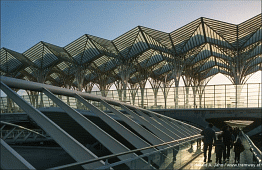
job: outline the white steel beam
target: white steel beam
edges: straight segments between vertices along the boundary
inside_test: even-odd
[[[113,129],[128,141],[134,146],[138,149],[141,148],[150,146],[150,144],[145,141],[135,134],[128,129],[124,126],[109,116],[104,112],[100,110],[80,96],[76,94],[76,96],[75,97],[100,118]],[[145,153],[143,154],[155,151],[154,149],[147,149],[149,150],[144,150],[141,152]],[[110,106],[106,105],[107,109],[109,106],[112,109],[115,109]]]
[[[176,140],[181,138],[181,136],[180,136],[176,133],[174,133],[178,131],[177,130],[172,128],[173,127],[171,127],[166,123],[160,119],[155,115],[153,113],[152,117],[148,116],[147,114],[143,113],[143,111],[136,109],[136,113],[137,112],[142,116],[147,119],[150,123],[163,131],[170,136],[171,136]]]
[[[179,126],[180,124],[180,127],[186,131],[187,131],[187,132],[190,136],[195,135],[200,133],[201,132],[197,133],[195,130],[195,129],[190,126],[187,125],[183,123],[176,122]]]
[[[115,109],[106,102],[103,100],[99,101],[123,121],[127,124],[138,133],[142,136],[153,145],[157,145],[163,143],[165,143],[165,141],[164,141],[144,128],[136,122],[130,118],[119,111]],[[164,149],[165,147],[163,146],[157,148],[161,149]],[[165,146],[167,147],[168,146],[170,145]]]
[[[164,117],[162,117],[158,115],[151,113],[147,113],[156,119],[158,121],[165,127],[167,128],[179,136],[180,136],[180,138],[188,137],[188,135],[185,135],[187,134],[180,132],[182,131],[178,129],[180,128],[175,127],[170,121],[172,120],[169,120]]]
[[[191,136],[188,132],[187,130],[186,130],[179,124],[175,121],[172,121],[165,119],[171,123],[172,126],[173,124],[174,128],[180,129],[179,130],[187,136]]]
[[[161,117],[162,118],[166,118],[166,119],[182,123],[186,125],[191,127],[200,133],[201,131],[202,130],[186,123],[179,121],[163,115],[157,113],[152,111],[141,108],[138,107],[130,104],[114,100],[104,97],[94,95],[78,91],[76,91],[59,87],[45,84],[34,82],[27,81],[25,80],[8,77],[2,76],[0,76],[1,81],[6,84],[10,87],[22,89],[26,90],[41,91],[42,91],[42,88],[46,88],[47,89],[51,92],[55,94],[59,94],[67,96],[73,96],[76,94],[77,94],[84,98],[88,100],[92,100],[97,101],[103,100],[110,104],[117,105],[123,105],[130,109],[139,109],[146,113],[151,114],[155,114]]]
[[[144,118],[151,124],[155,127],[156,127],[167,134],[168,135],[170,136],[175,140],[182,138],[169,129],[162,124],[160,123],[162,122],[157,122],[157,119],[152,119],[151,117],[144,113],[140,110],[136,109],[135,111],[139,114]]]
[[[126,112],[132,116],[137,120],[143,125],[147,128],[157,136],[166,142],[168,142],[174,140],[171,136],[168,135],[164,132],[151,124],[150,123],[139,116],[131,110],[125,106],[123,105],[120,106],[126,111]]]
[[[167,120],[172,122],[176,122],[185,126],[191,127],[194,132],[195,130],[196,134],[199,134],[202,130],[196,127],[186,123],[178,120],[176,119],[171,118],[167,116],[148,110],[140,108],[142,109],[139,110],[143,110],[142,111],[151,115],[153,114],[158,116],[164,119],[168,119]]]
[[[29,163],[20,155],[5,142],[3,141],[5,140],[0,139],[1,141],[1,150],[0,154],[1,160],[0,158],[1,165],[1,169],[8,170],[8,169],[12,170],[13,169],[27,169],[31,170],[36,169]]]
[[[88,132],[95,138],[103,145],[114,154],[129,151],[129,149],[110,135],[103,130],[91,121],[81,114],[74,109],[69,106],[60,99],[53,94],[48,90],[44,88],[42,91],[46,95],[55,103],[62,109],[72,118]],[[130,158],[130,156],[132,155],[136,157],[137,155],[133,153],[131,155],[127,155],[123,155],[118,157],[120,160],[124,160]],[[146,163],[145,161],[141,160],[138,162],[139,166],[143,167]]]
[[[165,118],[161,118],[160,116],[160,118],[154,114],[151,115],[158,121],[162,123],[160,124],[162,124],[166,127],[167,127],[173,132],[179,136],[181,137],[179,138],[189,137],[184,133],[182,133],[178,128],[174,128],[176,127],[172,125],[170,121],[166,120]]]
[[[2,82],[1,82],[0,86],[4,93],[9,97],[22,109],[34,120],[37,124],[54,139],[65,151],[77,161],[81,162],[84,161],[97,158],[97,156],[90,151],[80,143],[62,129],[42,113],[36,109],[22,98],[15,92],[7,86]],[[104,165],[104,162],[100,161],[89,165],[87,165],[82,166],[86,169],[88,169],[98,167]]]

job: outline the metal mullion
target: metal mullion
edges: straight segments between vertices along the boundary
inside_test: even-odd
[[[148,47],[146,48],[145,46],[145,49],[150,48],[150,46],[146,37],[144,34],[144,33],[139,25],[138,28],[139,32],[141,32],[141,36],[143,36],[140,38],[143,38]],[[150,38],[152,38],[151,36]],[[139,34],[138,33],[138,35],[139,35]],[[149,35],[148,34],[148,36],[149,36]]]
[[[224,41],[228,43],[228,45],[232,47],[234,50],[234,47],[230,44],[232,43],[230,43],[222,36],[218,34]],[[216,31],[212,29],[209,25],[205,24],[209,27],[209,29],[215,32],[216,34]]]
[[[100,51],[91,39],[88,37],[88,39],[97,51],[99,54],[102,54]]]
[[[43,58],[43,64],[45,61],[44,60],[48,60],[52,62],[49,63],[55,62],[54,61],[58,60],[58,58],[54,59],[52,55],[53,54],[50,54],[46,52],[45,53],[45,49],[44,51],[43,54],[44,52]],[[45,56],[45,59],[44,58]]]
[[[139,42],[141,42],[141,43],[137,43],[136,47],[137,46],[141,48],[141,52],[145,50],[146,49],[146,45],[145,47],[143,40],[144,36],[142,35],[138,35],[138,38]],[[144,40],[145,42],[148,46],[148,48],[150,48],[147,41],[145,40],[147,39]],[[141,34],[142,34],[142,33],[141,32]],[[142,36],[142,37],[141,38],[141,36]]]
[[[88,45],[88,52],[89,52],[94,56],[99,55],[97,54],[96,53],[97,50],[99,54],[103,54],[101,53],[100,52],[89,38],[88,38],[85,46],[85,50]]]
[[[60,59],[51,51],[53,50],[49,49],[49,47],[43,44],[47,49],[45,49],[46,51],[51,53],[51,54],[47,54],[52,56],[53,58],[54,55],[56,59],[54,59],[54,61]],[[53,56],[51,55],[52,54],[53,54]]]
[[[200,24],[198,24],[198,26],[196,28],[193,32],[192,34],[191,32],[191,35],[189,39],[188,38],[187,43],[186,41],[182,48],[183,51],[186,45],[187,45],[190,40],[190,38],[191,40],[193,35],[199,27]],[[190,48],[193,49],[195,47]],[[191,50],[189,49],[185,51]],[[189,36],[189,33],[188,34]]]
[[[142,45],[135,44],[133,45],[132,46],[127,56],[130,58],[134,56],[135,55],[136,55],[142,51],[144,51],[140,49],[142,49],[141,46]],[[132,53],[130,56],[131,51]],[[134,50],[135,49],[137,50]]]
[[[133,47],[136,40],[139,34],[139,30],[138,29],[136,36],[133,37],[135,37],[131,47],[128,51],[126,55],[127,56],[129,56],[129,54],[132,48]]]
[[[6,71],[9,72],[9,68],[8,64],[6,64]],[[6,52],[5,59],[6,57],[6,62],[4,63],[7,63],[7,59],[8,58],[6,49],[5,52]]]

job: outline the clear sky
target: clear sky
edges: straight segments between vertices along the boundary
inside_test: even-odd
[[[248,19],[261,13],[261,0],[253,0],[243,1],[245,0],[220,1],[216,0],[212,1],[207,0],[203,1],[198,0],[192,1],[104,1],[64,1],[60,0],[56,1],[49,0],[35,1],[34,0],[22,1],[1,0],[1,46],[18,52],[22,53],[39,42],[43,41],[63,47],[85,34],[89,34],[110,40],[114,39],[126,32],[139,25],[166,32],[171,32],[187,24],[200,17],[205,17],[230,23],[238,24]]]
[[[253,0],[245,1],[241,0],[227,1],[201,1],[197,0],[193,1],[61,1],[35,1],[31,0],[25,1],[9,1],[1,0],[1,46],[18,52],[22,53],[37,43],[43,41],[63,47],[85,34],[88,34],[111,40],[116,38],[126,32],[139,25],[170,33],[171,32],[187,24],[200,17],[205,17],[235,24],[238,24],[260,13],[261,13],[261,0]]]

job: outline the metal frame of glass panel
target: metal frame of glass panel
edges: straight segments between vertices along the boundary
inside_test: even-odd
[[[152,79],[151,84],[156,87],[159,84],[166,87],[170,87],[174,83],[177,88],[180,79],[183,79],[185,86],[195,86],[206,85],[211,78],[219,73],[224,74],[235,85],[245,84],[249,77],[253,75],[256,71],[262,70],[262,14],[257,15],[237,25],[202,17],[201,17],[182,27],[169,33],[167,33],[142,26],[138,26],[134,28],[113,40],[109,40],[86,34],[65,46],[61,47],[41,41],[21,54],[5,48],[1,48],[1,58],[0,69],[1,75],[55,85],[57,86],[90,91],[95,83],[102,90],[108,90],[114,83],[118,90],[124,90],[138,85],[139,88],[143,88],[143,82]]]

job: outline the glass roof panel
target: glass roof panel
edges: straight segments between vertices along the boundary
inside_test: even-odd
[[[134,42],[136,38],[139,31],[140,30],[136,27],[131,30],[120,36],[113,40],[113,42],[120,53],[123,57],[127,57],[128,53]]]
[[[251,18],[244,22],[240,24],[239,24],[238,28],[239,32],[238,34],[239,38],[239,45],[242,46],[253,34],[253,33],[257,32],[257,30],[261,29],[262,15],[262,14],[258,14],[258,15],[252,18]],[[261,36],[260,37],[262,36],[260,33]]]
[[[175,48],[178,54],[179,53],[180,53],[184,45],[187,41],[193,34],[195,31],[199,26],[201,22],[201,20],[200,18],[196,20],[170,33],[170,35],[174,44]]]
[[[40,59],[42,58],[43,44],[40,42],[38,43],[23,53],[23,55],[27,57],[30,61],[34,63],[35,61]]]
[[[87,40],[87,39],[86,35],[84,35],[82,36],[76,40],[64,47],[65,50],[73,57],[83,52],[85,48]]]
[[[43,69],[48,67],[52,65],[54,65],[52,64],[58,60],[58,59],[47,47],[46,48],[42,42],[40,42],[38,43],[22,54],[24,55],[31,61],[39,68]]]
[[[100,45],[105,49],[106,49],[112,53],[117,54],[116,48],[114,46],[110,40],[108,40],[98,37],[90,35],[87,36],[92,39],[94,41]]]
[[[170,49],[172,49],[172,46],[171,41],[169,37],[169,33],[167,33],[160,31],[149,28],[143,27],[140,28],[148,35],[151,36],[154,40],[158,42],[164,46]]]
[[[2,48],[1,51],[1,53],[0,68],[3,72],[10,73],[17,70],[18,68],[22,66],[22,63],[12,55],[6,51],[6,50]]]
[[[206,25],[207,25],[214,31],[219,35],[225,39],[228,42],[235,47],[236,47],[237,35],[237,25],[232,24],[224,22],[211,19],[207,18],[205,18],[203,19]]]

